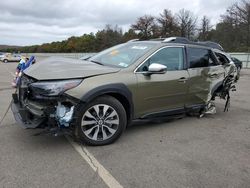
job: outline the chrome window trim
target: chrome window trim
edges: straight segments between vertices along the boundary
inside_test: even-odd
[[[184,48],[186,47],[182,46],[165,46],[163,47],[162,47],[157,50],[149,56],[141,63],[135,68],[134,73],[136,74],[140,73],[138,74],[142,74],[147,73],[147,71],[137,72],[137,71],[145,62],[159,51],[166,48],[174,48],[172,47],[178,48],[182,48],[183,50],[183,64],[185,62],[184,58],[185,54],[184,53]]]

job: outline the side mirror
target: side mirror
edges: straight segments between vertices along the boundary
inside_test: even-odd
[[[156,63],[154,63],[150,65],[149,64],[148,71],[144,74],[148,76],[148,75],[155,74],[162,74],[166,73],[167,69],[167,66],[160,64]]]

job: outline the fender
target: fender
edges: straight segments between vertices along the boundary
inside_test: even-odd
[[[134,113],[134,106],[131,92],[125,84],[121,83],[117,83],[115,84],[109,84],[100,86],[93,89],[87,92],[86,94],[82,96],[80,100],[86,103],[90,102],[90,101],[99,96],[107,94],[117,94],[121,96],[126,99],[129,104],[129,109],[130,115],[129,119],[130,121],[133,117]]]

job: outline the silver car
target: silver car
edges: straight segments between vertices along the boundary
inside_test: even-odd
[[[8,53],[4,54],[4,56],[0,58],[1,61],[5,63],[10,62],[17,62],[21,60],[21,55],[19,54],[15,54]]]

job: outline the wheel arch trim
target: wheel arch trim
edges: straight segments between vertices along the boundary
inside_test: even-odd
[[[134,115],[134,106],[132,96],[132,94],[128,87],[125,84],[121,83],[117,83],[115,84],[109,84],[100,86],[93,89],[89,91],[80,98],[81,101],[85,103],[87,103],[91,101],[100,96],[107,95],[113,96],[115,98],[121,102],[125,109],[125,110],[129,116],[128,118],[128,122],[129,122],[133,119]],[[119,96],[118,98],[116,97],[117,95],[123,97],[128,102],[129,108],[129,109],[126,109],[126,106],[124,106],[123,101],[123,102],[119,100]],[[129,115],[128,112],[128,111],[126,110],[129,110]]]

